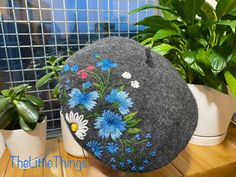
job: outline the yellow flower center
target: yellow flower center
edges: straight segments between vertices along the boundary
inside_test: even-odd
[[[78,129],[79,128],[77,123],[72,123],[71,126],[71,130],[74,132],[76,132]]]

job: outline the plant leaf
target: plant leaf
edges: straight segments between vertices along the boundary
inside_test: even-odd
[[[11,102],[6,98],[4,97],[0,99],[0,112],[2,112],[2,110]]]
[[[153,42],[154,41],[168,37],[174,35],[179,36],[179,32],[178,34],[176,31],[169,29],[161,29],[157,31],[153,38]]]
[[[54,72],[51,72],[45,75],[37,81],[35,86],[38,88],[42,86],[48,82],[49,82],[51,78],[54,74]]]
[[[40,99],[32,95],[26,94],[25,97],[27,100],[28,101],[34,105],[38,107],[43,107],[44,106],[44,102]]]
[[[149,4],[142,6],[133,10],[129,12],[129,15],[132,14],[139,12],[143,10],[150,9],[151,8],[158,9],[170,12],[174,14],[175,14],[174,10],[173,12],[172,9],[169,8],[161,5],[158,6],[154,5],[147,5]]]
[[[127,132],[130,134],[136,134],[140,132],[140,129],[138,128],[129,128]]]
[[[200,13],[201,11],[201,15],[204,19],[205,18],[209,20],[217,20],[217,16],[215,11],[211,4],[207,2],[206,2],[201,6],[201,10]]]
[[[17,94],[23,91],[27,91],[31,89],[31,88],[32,87],[27,84],[23,84],[18,86],[17,86],[13,88],[14,92]]]
[[[159,54],[164,56],[165,55],[168,53],[169,53],[170,50],[175,50],[179,51],[179,49],[177,49],[177,48],[166,43],[162,43],[162,44],[156,46],[152,48],[152,50]]]
[[[59,93],[59,83],[56,83],[58,84],[54,87],[53,92],[54,97],[58,97]]]
[[[231,11],[236,7],[236,0],[219,0],[219,2],[217,4],[216,8],[216,12],[218,19],[220,19],[225,15],[229,13]]]
[[[190,65],[194,62],[195,62],[196,58],[196,52],[192,51],[187,51],[189,52],[185,52],[183,55],[183,57],[184,61]]]
[[[235,98],[236,96],[236,73],[235,69],[229,69],[225,71],[224,74],[225,79],[229,87],[231,92],[234,96]]]
[[[21,101],[17,101],[15,100],[13,101],[16,106],[17,110],[17,112],[18,112],[20,116],[22,116],[27,123],[37,123],[39,116],[39,112],[30,104],[26,102]]]
[[[236,20],[222,20],[216,24],[220,25],[229,26],[230,26],[233,32],[235,33],[236,24]]]
[[[12,121],[14,117],[15,111],[12,104],[8,104],[0,113],[0,129],[3,129],[7,127]]]
[[[25,121],[23,117],[19,115],[19,123],[21,128],[25,131],[29,131],[33,130],[36,126],[37,123],[33,124],[29,124]]]
[[[62,57],[58,58],[54,61],[53,61],[52,65],[55,66],[55,65],[60,63],[60,62],[64,60],[64,59],[65,58]]]
[[[197,12],[198,12],[203,4],[204,4],[205,0],[185,0],[184,7],[184,9],[185,19],[192,24],[194,23]]]
[[[213,50],[210,55],[210,59],[212,68],[214,73],[218,73],[222,71],[225,67],[226,66],[226,62],[225,58],[218,53]]]

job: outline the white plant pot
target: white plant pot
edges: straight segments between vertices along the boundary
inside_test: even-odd
[[[83,157],[88,155],[86,151],[84,150],[83,149],[75,140],[70,131],[65,121],[64,115],[60,111],[61,121],[62,135],[64,148],[66,152],[73,156],[78,157]]]
[[[5,141],[5,143],[10,152],[11,156],[12,156],[11,161],[14,161],[16,167],[21,168],[28,168],[33,167],[36,165],[36,161],[40,158],[44,157],[45,154],[46,136],[47,119],[45,118],[43,122],[37,124],[37,125],[33,131],[25,131],[21,129],[13,130],[1,130],[3,136]],[[28,164],[23,165],[20,161],[26,161],[24,162]],[[15,156],[14,158],[12,157]]]
[[[231,95],[227,95],[220,92],[212,88],[202,85],[192,85],[190,84],[188,85],[194,96],[196,100],[198,108],[198,123],[195,131],[190,141],[191,144],[206,146],[211,146],[219,144],[223,141],[227,133],[227,130],[234,112],[236,109],[236,101]]]

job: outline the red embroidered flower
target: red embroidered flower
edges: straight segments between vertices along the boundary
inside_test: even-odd
[[[85,72],[85,70],[79,70],[77,73],[77,74],[80,78],[85,79],[88,77],[88,73]]]
[[[87,70],[92,71],[97,67],[93,66],[88,66],[86,69]]]

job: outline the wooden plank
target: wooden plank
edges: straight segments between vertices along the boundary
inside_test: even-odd
[[[5,149],[0,160],[0,171],[1,177],[3,177],[5,175],[9,161],[10,157],[10,154],[8,150],[9,149]]]
[[[163,167],[159,170],[163,177],[180,177],[184,176],[171,164],[169,164]]]
[[[155,171],[143,174],[143,177],[163,177],[163,176],[160,172],[159,170],[155,170]]]
[[[52,140],[47,140],[46,149],[46,158],[47,160],[51,160],[53,163],[53,167],[51,168],[44,168],[43,171],[43,176],[48,177],[61,177],[63,176],[62,169],[60,165],[61,164],[56,164],[56,161],[55,156],[61,156],[60,152],[59,147],[58,139],[50,139]]]
[[[61,155],[62,155],[64,160],[68,161],[72,160],[73,162],[77,162],[78,166],[74,165],[71,166],[67,168],[63,168],[63,173],[65,177],[86,177],[87,175],[87,168],[81,168],[80,163],[81,162],[87,159],[83,158],[81,158],[72,156],[68,154],[65,150],[63,145],[62,140],[59,140],[59,143]],[[88,163],[86,160],[86,164],[88,165]]]
[[[24,173],[24,177],[43,177],[43,168],[32,168],[28,169],[25,169]]]
[[[23,177],[24,175],[24,169],[21,169],[19,168],[15,165],[13,165],[11,160],[9,158],[8,166],[7,164],[6,171],[4,177]]]

